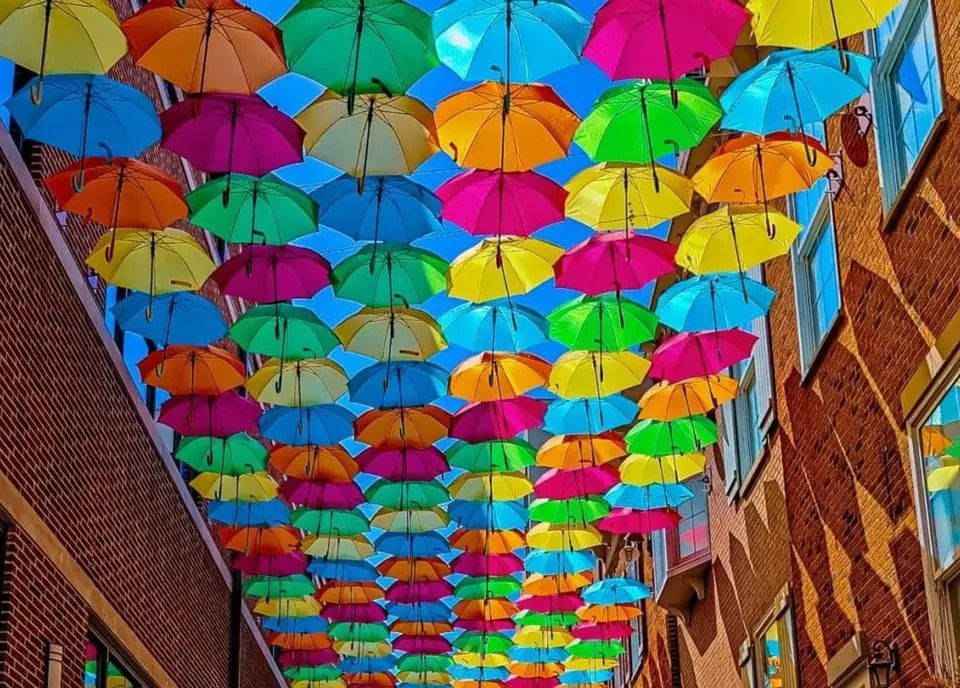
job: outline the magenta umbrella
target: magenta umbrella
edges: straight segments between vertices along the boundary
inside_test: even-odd
[[[264,555],[235,555],[231,563],[233,568],[247,575],[270,576],[289,576],[304,573],[307,567],[307,558],[301,551],[294,551],[286,554],[270,556]]]
[[[280,654],[278,661],[282,667],[318,665],[323,664],[334,664],[339,662],[339,657],[334,650],[328,648],[321,650],[298,650],[286,651]]]
[[[676,247],[668,242],[652,237],[618,232],[595,235],[575,246],[559,259],[554,266],[557,287],[575,290],[592,296],[614,291],[618,296],[625,290],[639,289],[656,279],[676,270],[675,259]]]
[[[522,595],[516,603],[519,609],[545,614],[549,614],[565,612],[574,612],[584,604],[582,598],[577,593],[563,593],[565,594],[543,596],[535,595]]]
[[[414,604],[429,601],[438,601],[453,594],[453,587],[448,581],[440,580],[415,581],[411,582],[399,581],[391,585],[386,591],[385,596],[387,600],[393,602]]]
[[[431,446],[423,449],[388,449],[373,447],[366,449],[355,457],[362,471],[374,475],[393,481],[404,481],[408,480],[421,481],[431,480],[449,471],[450,467],[443,452]]]
[[[629,534],[647,534],[657,531],[675,527],[681,520],[679,513],[672,509],[637,510],[625,509],[615,509],[597,523],[597,528],[603,531],[622,535]]]
[[[320,509],[354,509],[366,500],[361,489],[353,482],[344,483],[314,482],[296,478],[289,478],[279,487],[279,494],[289,503]]]
[[[233,172],[249,174],[259,177],[286,165],[302,162],[304,131],[295,121],[256,95],[206,94],[178,103],[161,114],[164,147],[186,159],[195,167],[204,172],[229,174]],[[229,178],[225,197],[229,196]]]
[[[523,561],[514,554],[475,554],[463,553],[451,561],[451,569],[455,573],[471,576],[505,576],[524,571]]]
[[[543,677],[527,677],[513,676],[506,680],[504,684],[505,688],[556,688],[561,685],[558,677],[547,678]]]
[[[490,235],[501,234],[527,236],[547,225],[564,220],[567,191],[561,186],[544,176],[532,171],[511,172],[472,170],[453,177],[438,188],[436,194],[443,202],[441,217],[460,226],[472,235]]]
[[[512,619],[489,620],[479,619],[468,619],[456,618],[453,622],[454,627],[467,631],[490,632],[497,632],[510,630],[514,630],[515,624]]]
[[[664,341],[653,354],[649,375],[672,383],[696,377],[715,375],[749,357],[758,338],[751,333],[738,329],[729,329],[720,331],[696,333],[680,333]]]
[[[497,439],[509,439],[542,425],[547,407],[546,402],[528,397],[521,396],[516,398],[472,403],[461,409],[453,415],[449,430],[450,437],[468,442],[482,442]]]
[[[387,616],[385,609],[375,602],[357,604],[325,604],[320,613],[332,622],[375,623],[386,622]]]
[[[736,0],[609,0],[596,13],[593,25],[582,54],[595,63],[614,80],[640,78],[674,80],[715,60],[730,56],[741,30],[749,18],[749,13]]]
[[[305,248],[294,246],[272,246],[252,245],[243,247],[240,253],[230,258],[212,273],[211,277],[219,286],[223,294],[243,298],[249,301],[270,303],[300,298],[309,298],[330,284],[330,263],[317,253]]]
[[[187,395],[173,396],[162,404],[158,417],[158,422],[185,436],[206,436],[224,438],[238,433],[256,430],[261,408],[253,401],[232,391],[215,396],[207,395]]]
[[[633,628],[629,623],[621,622],[610,622],[606,623],[588,622],[575,625],[572,630],[572,634],[576,639],[583,640],[609,640],[627,638],[631,636],[633,632]]]
[[[426,655],[437,655],[450,653],[452,650],[451,642],[440,636],[430,636],[400,635],[393,643],[394,650],[415,654]]]
[[[604,465],[573,469],[552,469],[543,474],[535,483],[534,490],[536,497],[543,498],[561,500],[580,498],[591,495],[603,494],[620,482],[618,470],[610,465]]]

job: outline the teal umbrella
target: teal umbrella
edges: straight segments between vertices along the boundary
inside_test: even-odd
[[[331,280],[335,294],[339,297],[359,302],[367,306],[384,308],[392,306],[418,304],[446,288],[447,262],[433,253],[401,244],[368,244],[335,266],[331,274]]]
[[[320,320],[312,310],[287,304],[270,304],[253,307],[243,313],[229,329],[229,337],[247,352],[277,358],[283,361],[326,357],[340,342],[329,327]]]

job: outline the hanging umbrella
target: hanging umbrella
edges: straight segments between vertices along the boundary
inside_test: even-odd
[[[300,298],[310,298],[329,284],[329,263],[317,253],[308,249],[295,246],[247,246],[222,264],[211,276],[224,295],[242,298],[248,301],[272,303]]]
[[[443,218],[462,227],[471,234],[483,236],[488,234],[526,236],[546,226],[563,220],[567,191],[551,179],[535,172],[510,172],[479,170],[469,170],[448,180],[437,189],[437,195],[443,202]],[[510,4],[518,0],[506,0]]]
[[[408,406],[424,406],[446,395],[447,372],[438,365],[423,361],[401,361],[373,364],[353,375],[349,383],[350,401],[378,408],[398,408]]]
[[[518,304],[498,300],[480,304],[466,303],[448,310],[439,319],[449,342],[472,351],[505,351],[518,352],[532,347],[547,339],[547,324],[543,317],[531,308]]]
[[[398,305],[407,306],[420,303],[444,289],[446,282],[447,263],[435,254],[419,249],[399,244],[371,244],[363,247],[355,254],[338,263],[332,271],[331,278],[335,294],[341,298],[357,301],[367,306],[383,308]]]
[[[404,407],[397,409],[374,409],[361,414],[355,422],[355,440],[383,449],[425,449],[446,436],[451,418],[450,414],[439,407],[427,405],[419,407]]]
[[[333,482],[351,482],[361,469],[358,464],[343,447],[335,444],[318,445],[283,445],[275,447],[270,453],[269,462],[272,468],[288,477],[306,480]],[[314,407],[312,408],[343,409],[339,406],[329,405],[325,407]],[[270,409],[264,415],[274,410]]]
[[[356,623],[338,622],[330,625],[328,633],[333,640],[338,641],[349,640],[363,642],[376,642],[388,640],[390,635],[386,627],[382,624],[368,623]]]
[[[229,329],[229,337],[246,352],[278,358],[282,361],[295,360],[325,356],[340,343],[335,334],[308,308],[279,303],[248,308]]]
[[[671,384],[662,382],[648,389],[641,398],[639,418],[670,421],[698,414],[706,414],[735,397],[738,389],[737,380],[721,375],[715,375],[704,378],[696,378]]]
[[[224,476],[217,473],[200,473],[190,483],[190,487],[206,499],[245,501],[264,501],[277,497],[277,483],[268,473],[257,473],[238,476]]]
[[[571,592],[558,595],[546,595],[542,596],[528,595],[521,596],[517,602],[518,608],[526,611],[544,615],[574,612],[585,604],[578,592]]]
[[[605,499],[613,508],[619,508],[643,510],[673,508],[680,506],[693,498],[693,493],[685,486],[678,484],[657,484],[645,486],[638,486],[623,484],[619,484],[605,494]]]
[[[565,157],[579,120],[562,99],[548,86],[539,84],[506,86],[498,82],[486,81],[467,90],[456,93],[440,101],[437,106],[436,119],[440,145],[459,166],[507,172],[525,171],[549,162]]]
[[[309,567],[309,574],[322,578],[328,578],[343,581],[354,581],[358,582],[375,581],[378,577],[378,571],[368,562],[358,562],[313,560]]]
[[[356,241],[409,243],[423,236],[443,230],[440,220],[441,202],[432,191],[404,176],[384,176],[368,177],[361,192],[358,188],[358,180],[346,174],[322,185],[310,195],[322,209],[322,223]]]
[[[344,320],[333,330],[343,344],[344,349],[382,361],[415,361],[427,359],[447,347],[437,322],[428,313],[410,308],[365,308]]]
[[[425,558],[416,559],[391,557],[377,565],[377,570],[382,576],[394,578],[401,580],[434,580],[446,577],[450,574],[450,567],[441,559]]]
[[[219,308],[202,296],[188,292],[175,292],[152,297],[146,293],[134,292],[112,307],[111,311],[118,326],[125,331],[135,333],[163,347],[171,344],[204,346],[220,339],[226,334],[227,326]]]
[[[620,482],[617,470],[608,464],[600,466],[588,466],[564,470],[552,469],[543,474],[536,482],[534,492],[536,497],[557,500],[563,500],[579,498],[601,494]]]
[[[610,511],[609,507],[601,498],[593,496],[566,500],[553,500],[537,499],[530,505],[530,516],[532,520],[558,525],[591,523],[605,517]],[[532,542],[528,539],[528,544],[534,547],[540,547]]]
[[[390,624],[390,631],[396,633],[401,634],[425,636],[439,636],[453,632],[453,628],[451,624],[447,622],[425,622],[397,620]]]
[[[620,476],[622,481],[627,484],[643,486],[661,483],[665,484],[680,483],[703,473],[706,463],[706,457],[700,453],[690,453],[656,457],[633,454],[627,457],[620,466]]]
[[[298,408],[333,403],[347,392],[347,377],[345,371],[336,363],[327,359],[316,358],[299,360],[286,364],[278,359],[269,359],[248,380],[246,386],[251,396],[262,403]]]
[[[627,452],[623,438],[616,432],[606,432],[593,435],[555,435],[542,444],[537,453],[537,465],[562,470],[602,465],[623,457]]]
[[[280,33],[267,19],[233,0],[153,0],[122,23],[129,44],[132,58],[137,65],[155,73],[189,93],[208,93],[253,94],[261,87],[285,73],[286,67]]]
[[[523,561],[514,553],[509,553],[496,555],[492,554],[476,554],[464,553],[455,558],[452,562],[453,572],[465,575],[476,576],[510,575],[523,572]]]
[[[599,398],[618,393],[641,384],[645,378],[650,368],[650,361],[640,355],[630,351],[609,352],[571,351],[560,356],[554,364],[547,387],[552,392],[563,398],[581,398],[593,396]]]
[[[516,646],[550,648],[563,647],[569,644],[573,639],[567,631],[563,629],[554,629],[544,628],[528,627],[519,630],[514,637],[514,642]],[[581,553],[571,553],[578,555]]]
[[[544,419],[544,430],[554,435],[559,435],[564,433],[598,435],[628,425],[636,415],[636,403],[625,396],[614,395],[604,398],[560,399],[550,403]]]
[[[529,479],[523,473],[512,473],[507,472],[492,474],[465,474],[458,477],[451,482],[449,486],[450,495],[455,499],[477,502],[484,502],[515,501],[522,500],[532,492],[533,487]]]
[[[641,420],[624,435],[628,450],[632,453],[656,456],[667,456],[678,453],[697,452],[718,441],[718,430],[715,422],[702,415],[693,415],[671,421]]]
[[[612,509],[609,515],[598,523],[598,528],[603,531],[623,535],[642,535],[676,527],[682,519],[679,513],[671,509]]]
[[[521,471],[535,463],[536,449],[524,439],[505,439],[501,440],[475,443],[459,442],[446,449],[446,455],[451,466],[470,472],[509,471]]]
[[[375,555],[375,549],[365,534],[358,535],[348,536],[332,535],[308,536],[303,539],[301,549],[306,555],[321,558],[335,558],[341,560],[349,560],[358,561],[367,559]]]
[[[510,650],[513,646],[512,640],[507,636],[503,634],[468,634],[464,633],[457,637],[454,641],[454,647],[463,652],[468,652],[484,654],[489,653],[504,653]]]
[[[468,501],[464,493],[458,493],[459,499],[452,500],[446,507],[451,519],[463,528],[475,529],[509,530],[516,529],[521,530],[526,528],[528,517],[527,511],[520,500],[514,501],[495,501],[491,498],[485,498],[480,501],[473,499]],[[529,490],[525,486],[520,491]]]
[[[495,239],[486,239],[457,257],[450,265],[447,281],[449,296],[479,303],[504,298],[509,302],[512,296],[527,293],[551,278],[553,274],[553,264],[564,254],[560,247],[537,239],[506,236]]]
[[[663,342],[652,355],[650,373],[651,377],[676,382],[695,377],[702,377],[719,374],[728,368],[750,357],[757,340],[756,335],[737,329],[699,333],[681,333]]]
[[[524,610],[519,613],[515,619],[517,626],[560,627],[569,627],[578,622],[576,614],[569,612],[554,612],[544,613]],[[532,648],[516,648],[510,653],[511,659],[520,662],[559,662],[568,656],[565,649],[559,648],[554,649]]]
[[[321,603],[340,604],[364,604],[383,599],[384,591],[379,585],[372,583],[352,583],[346,584],[333,581],[324,584],[317,589],[316,596]],[[356,642],[376,642],[378,641],[363,639]]]
[[[523,353],[509,354],[493,352],[477,354],[463,361],[452,372],[449,383],[450,394],[471,401],[490,401],[517,397],[545,384],[550,373],[550,364],[535,355]]]
[[[354,416],[347,408],[334,404],[321,404],[321,405],[296,408],[275,407],[264,412],[260,420],[260,431],[265,439],[297,447],[312,445],[331,445],[352,437]]]
[[[218,534],[225,549],[250,554],[281,555],[296,549],[299,543],[298,533],[288,526],[283,525],[272,527],[262,528],[256,527],[236,528],[230,527],[222,528]]]
[[[387,449],[376,447],[370,447],[357,454],[357,460],[365,473],[395,481],[410,480],[431,480],[440,476],[450,469],[443,452],[433,447],[421,449]]]
[[[664,324],[678,331],[702,331],[738,328],[748,328],[755,319],[766,315],[777,293],[761,283],[737,274],[710,274],[681,281],[672,285],[663,292],[657,302],[656,313]]]
[[[331,535],[335,533],[339,535],[348,536],[363,534],[370,531],[370,524],[360,511],[353,509],[329,509],[321,510],[298,507],[291,516],[291,525],[310,534],[321,535]]]
[[[391,585],[386,597],[391,601],[412,604],[423,602],[436,602],[450,596],[453,591],[453,586],[445,580],[436,580],[432,581],[418,581],[410,582],[398,581]]]
[[[385,508],[380,508],[371,521],[371,525],[392,533],[422,533],[435,532],[445,527],[450,522],[442,508],[435,507],[430,509],[412,510],[400,510]]]
[[[271,175],[261,177],[236,173],[206,182],[188,194],[187,201],[191,211],[191,222],[228,242],[280,246],[317,231],[318,225],[318,212],[316,204],[303,192]]]
[[[364,494],[355,483],[339,483],[313,482],[292,478],[288,478],[282,485],[279,492],[287,502],[323,510],[341,509],[346,510],[354,509],[364,502]]]
[[[174,395],[191,394],[201,394],[216,395],[241,386],[245,380],[245,372],[243,364],[231,352],[212,346],[202,347],[174,345],[151,352],[136,364],[144,384],[160,388]]]
[[[211,501],[207,505],[207,519],[214,523],[237,526],[271,526],[285,524],[290,522],[289,509],[281,499],[272,499],[262,502]],[[198,438],[206,440],[210,438]]]
[[[301,552],[293,552],[289,554],[277,557],[263,556],[249,556],[241,555],[233,558],[231,564],[232,568],[248,575],[291,575],[304,572],[306,565],[306,559]]]
[[[518,397],[511,399],[473,403],[459,410],[452,418],[449,433],[451,437],[469,442],[479,442],[496,439],[509,439],[534,428],[541,426],[547,405],[542,401],[526,397]]]
[[[311,594],[316,590],[314,583],[304,575],[295,575],[287,577],[278,577],[256,576],[246,578],[242,583],[242,588],[245,595],[258,598],[280,599],[300,597]]]
[[[185,437],[178,445],[175,455],[176,459],[198,472],[214,472],[226,475],[238,475],[263,471],[266,467],[267,449],[258,441],[246,433],[239,433],[225,438],[197,437]]]
[[[771,45],[814,49],[832,42],[840,43],[840,39],[878,27],[899,3],[898,0],[860,0],[854,3],[839,3],[834,0],[799,0],[788,5],[769,0],[753,0],[750,9],[753,14],[753,30],[759,45]]]
[[[609,233],[593,236],[566,252],[554,265],[557,287],[572,289],[593,296],[614,291],[618,297],[623,290],[640,289],[654,280],[675,270],[676,248],[668,242],[651,237],[634,235],[625,238],[621,235]],[[590,265],[594,269],[582,270],[581,265]]]
[[[461,666],[472,668],[489,668],[506,667],[510,662],[509,657],[503,654],[495,653],[470,653],[458,652],[453,655],[453,660]]]
[[[457,529],[450,537],[450,545],[455,548],[464,550],[467,554],[482,555],[495,555],[508,554],[524,548],[525,544],[523,533],[514,530],[498,531]],[[470,618],[467,614],[463,618]]]
[[[548,314],[547,319],[550,325],[550,338],[572,349],[587,351],[623,351],[654,339],[657,331],[658,320],[650,310],[632,301],[605,294],[596,297],[582,296],[562,304]]]
[[[440,483],[434,480],[428,481],[408,481],[400,483],[395,483],[379,479],[366,490],[367,501],[375,505],[398,509],[421,508],[430,508],[442,505],[450,499],[446,488]]]

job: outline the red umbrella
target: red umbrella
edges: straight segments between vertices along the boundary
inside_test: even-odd
[[[445,580],[430,580],[428,581],[417,581],[411,582],[399,581],[391,585],[386,592],[386,599],[391,602],[415,604],[422,602],[431,602],[438,601],[453,594],[453,586]]]
[[[680,333],[664,341],[652,355],[649,376],[672,383],[696,377],[706,377],[718,374],[749,357],[758,338],[751,333],[738,329],[729,329],[720,331],[696,333]]]
[[[330,263],[317,253],[308,249],[295,246],[268,246],[254,245],[244,247],[240,253],[230,258],[212,273],[211,277],[219,286],[223,294],[243,298],[249,301],[271,303],[299,298],[309,298],[330,284]]]
[[[450,653],[452,649],[451,643],[441,636],[424,636],[402,635],[393,642],[394,650],[415,654],[426,655],[438,655]]]

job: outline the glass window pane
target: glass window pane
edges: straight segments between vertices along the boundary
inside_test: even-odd
[[[761,640],[762,664],[762,687],[767,688],[782,688],[783,680],[781,672],[782,666],[781,658],[782,644],[778,624],[774,623],[767,631]]]
[[[960,388],[954,384],[920,430],[920,447],[926,479],[926,495],[933,538],[934,555],[940,567],[945,568],[955,561],[960,550],[960,484],[957,479],[960,469]]]
[[[678,510],[682,518],[678,526],[678,535],[679,555],[681,560],[707,550],[709,546],[709,534],[706,490],[702,477],[697,477],[685,481],[684,485],[693,493],[694,497],[680,506]]]
[[[832,222],[828,221],[819,234],[805,259],[808,271],[809,296],[811,300],[812,324],[812,340],[819,344],[840,308],[840,289],[835,240],[835,232]]]

